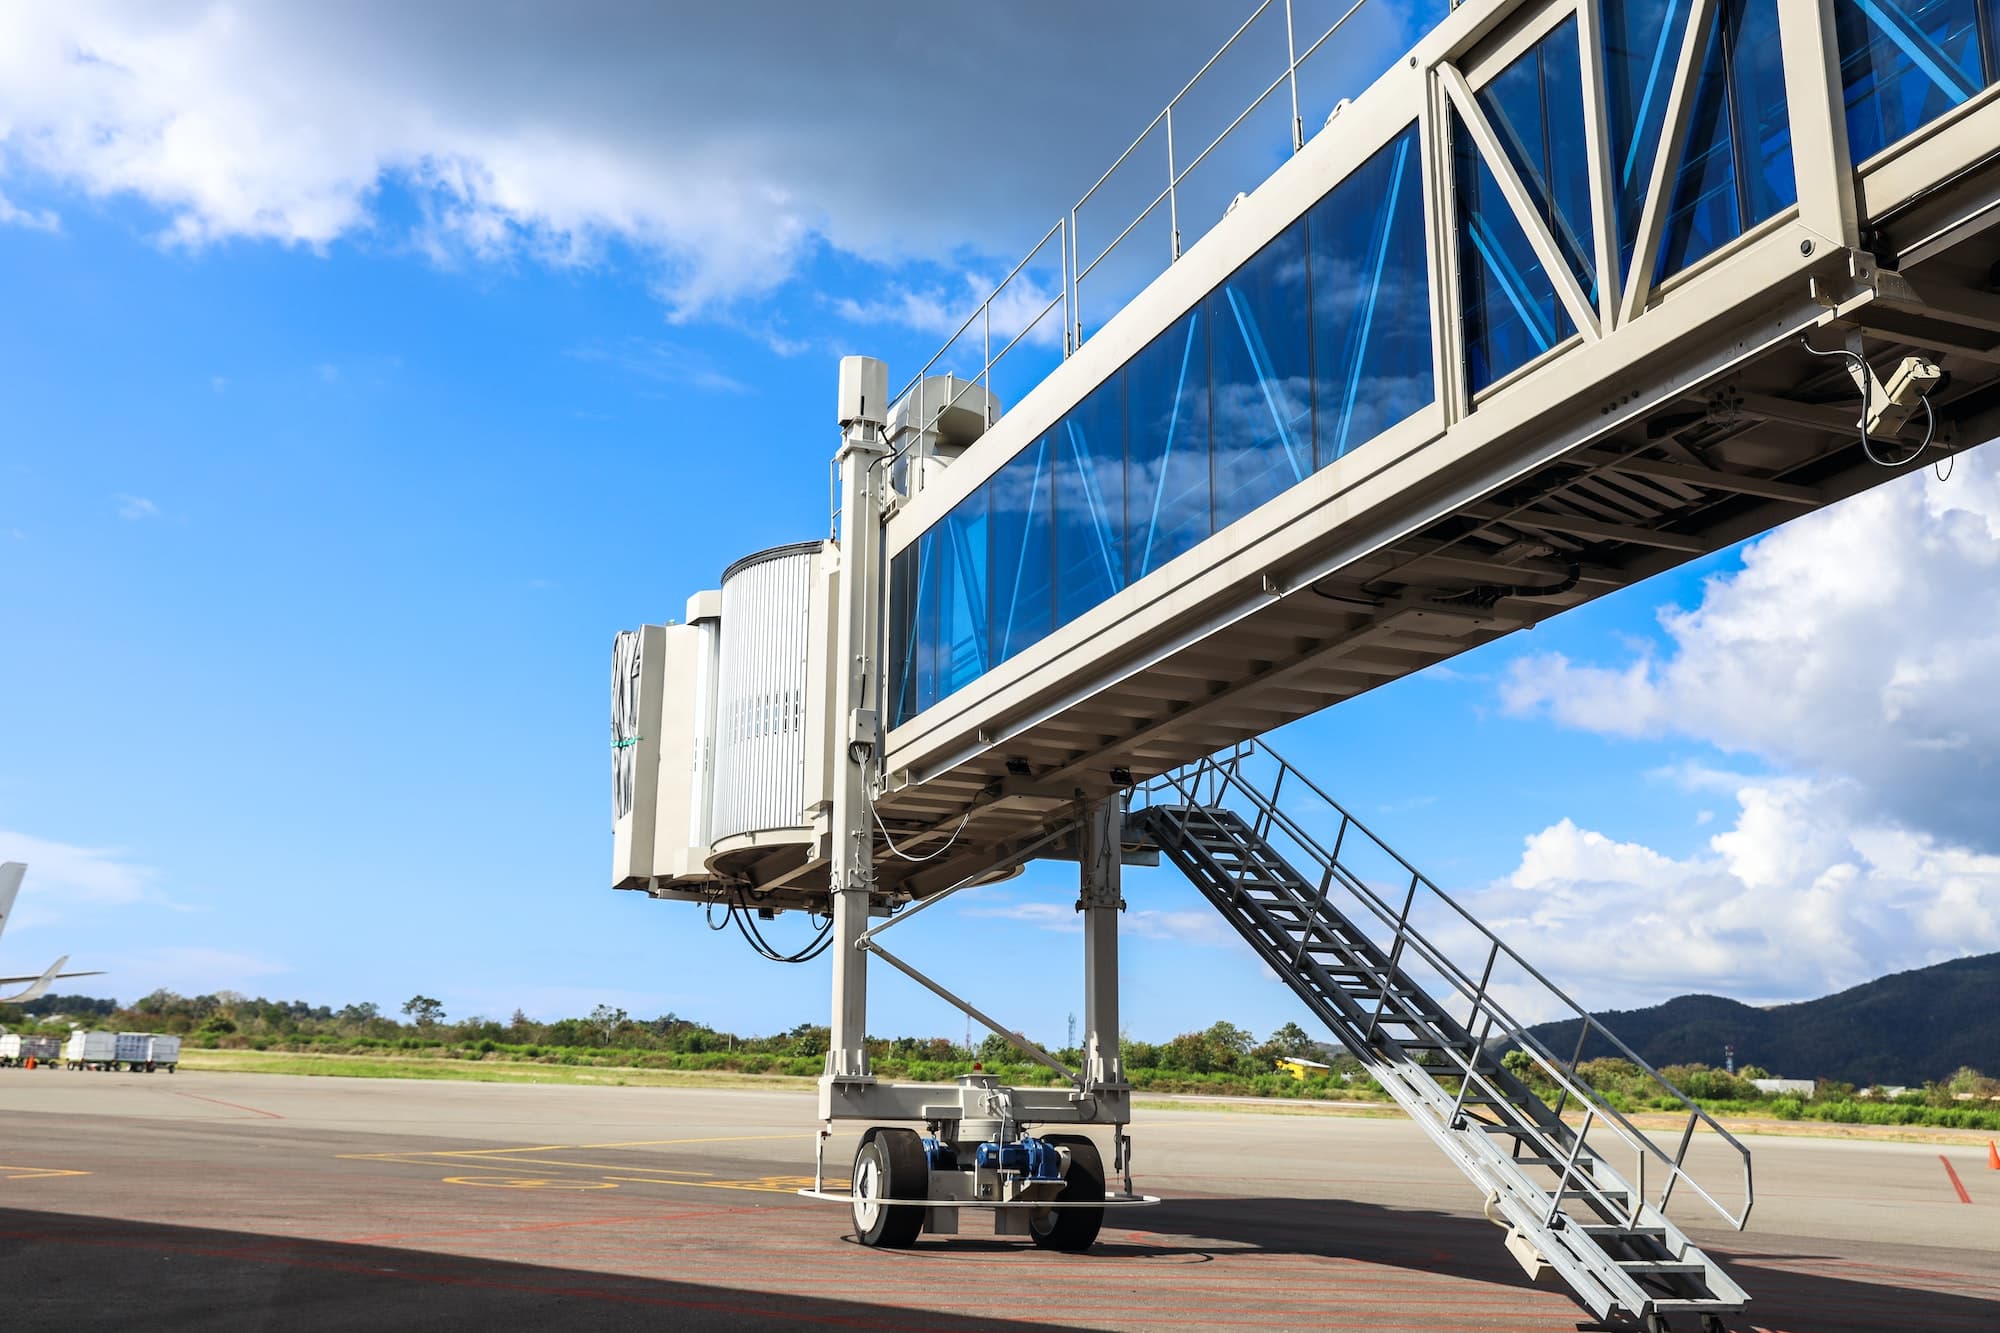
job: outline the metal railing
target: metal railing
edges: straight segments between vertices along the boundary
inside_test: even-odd
[[[960,341],[976,328],[980,329],[978,371],[964,375],[968,389],[955,390],[934,411],[920,400],[911,419],[928,432],[978,384],[993,403],[993,369],[1059,307],[1063,310],[1062,353],[1065,360],[1085,342],[1081,284],[1165,204],[1171,240],[1165,258],[1148,277],[1168,269],[1184,253],[1181,192],[1189,177],[1282,88],[1289,98],[1290,151],[1299,152],[1306,142],[1299,93],[1299,73],[1353,17],[1374,0],[1353,0],[1321,34],[1300,49],[1293,0],[1263,0],[1098,178],[972,310],[941,347],[893,398],[899,402],[923,391],[924,380],[939,371]],[[1178,154],[1175,112],[1273,7],[1283,12],[1286,58],[1284,66],[1205,147],[1185,160]],[[1085,263],[1080,235],[1079,215],[1158,131],[1164,140],[1164,184],[1115,235]],[[1053,241],[1061,251],[1060,290],[1048,298],[1015,330],[1002,329],[1000,349],[994,350],[993,309]]]
[[[1552,1217],[1575,1180],[1584,1192],[1597,1193],[1576,1162],[1594,1123],[1608,1127],[1639,1160],[1630,1204],[1635,1220],[1644,1192],[1648,1156],[1665,1165],[1667,1178],[1655,1205],[1663,1215],[1677,1183],[1682,1181],[1725,1220],[1741,1230],[1755,1201],[1749,1150],[1662,1074],[1311,780],[1262,741],[1249,741],[1146,784],[1141,790],[1151,795],[1172,792],[1186,820],[1203,808],[1248,804],[1253,831],[1268,842],[1277,834],[1314,864],[1323,875],[1317,892],[1321,904],[1337,883],[1389,931],[1389,970],[1393,975],[1412,955],[1470,1004],[1465,1030],[1479,1033],[1472,1059],[1453,1056],[1461,1079],[1458,1102],[1462,1109],[1466,1085],[1477,1082],[1499,1095],[1478,1067],[1477,1055],[1496,1037],[1523,1050],[1559,1092],[1552,1110],[1559,1121],[1572,1098],[1583,1108],[1582,1122],[1550,1210]],[[1688,1114],[1676,1149],[1669,1153],[1599,1093],[1577,1070],[1590,1037],[1595,1036],[1654,1083],[1658,1099],[1676,1101]],[[1538,989],[1539,997],[1581,1025],[1576,1049],[1565,1063],[1494,994],[1495,968],[1503,958]],[[1684,1165],[1697,1127],[1706,1127],[1740,1156],[1743,1175],[1743,1204],[1737,1211],[1727,1207],[1690,1175]],[[1477,977],[1454,961],[1411,920],[1420,903],[1443,910],[1448,921],[1484,941],[1484,960]],[[1289,792],[1324,804],[1337,823],[1330,848],[1280,803]],[[1385,894],[1348,865],[1358,842],[1409,877]],[[1382,1017],[1391,980],[1384,978],[1367,1036]]]

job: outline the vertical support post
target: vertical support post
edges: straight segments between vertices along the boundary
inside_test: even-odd
[[[1623,290],[1616,216],[1614,178],[1604,64],[1602,0],[1580,0],[1578,7],[1580,65],[1583,81],[1587,167],[1594,223],[1593,233],[1600,327],[1607,334],[1617,326],[1619,298]]]
[[[1465,417],[1471,409],[1459,308],[1460,288],[1456,210],[1449,131],[1452,116],[1450,100],[1434,70],[1424,70],[1420,133],[1423,161],[1423,200],[1429,256],[1429,286],[1435,396],[1445,427]]]
[[[882,361],[850,356],[841,361],[840,409],[843,443],[837,458],[841,489],[841,523],[834,645],[833,697],[829,702],[835,734],[830,882],[834,931],[831,1034],[821,1089],[822,1116],[828,1116],[840,1083],[871,1082],[866,1049],[866,954],[856,943],[867,927],[874,876],[870,806],[878,737],[877,716],[884,665],[875,658],[880,613],[881,514],[887,485],[882,428],[887,418],[887,371]]]
[[[1084,916],[1085,972],[1085,1031],[1082,1068],[1085,1089],[1124,1088],[1119,1039],[1118,913],[1124,908],[1121,892],[1123,795],[1116,794],[1087,809],[1081,822],[1080,894],[1077,906]]]
[[[1801,222],[1837,245],[1855,249],[1860,243],[1854,177],[1846,126],[1843,84],[1834,14],[1834,0],[1801,0],[1779,7],[1780,42]]]

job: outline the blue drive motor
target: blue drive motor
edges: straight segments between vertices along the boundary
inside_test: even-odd
[[[1014,1171],[1035,1179],[1058,1180],[1062,1178],[1061,1157],[1058,1149],[1036,1138],[1024,1138],[1016,1142],[1004,1144],[990,1141],[979,1144],[975,1154],[975,1163],[980,1169]]]

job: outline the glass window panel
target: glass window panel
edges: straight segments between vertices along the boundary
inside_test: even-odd
[[[950,511],[939,526],[940,536],[937,552],[939,610],[938,693],[942,698],[977,679],[988,667],[988,631],[987,568],[990,483],[979,488]]]
[[[1207,322],[1198,308],[1183,316],[1134,357],[1126,369],[1128,440],[1126,478],[1127,504],[1127,581],[1135,581],[1206,538],[1211,531]]]
[[[1876,153],[1977,93],[1986,83],[1982,68],[1978,7],[1973,0],[1836,0],[1836,17],[1851,155],[1858,162]]]
[[[1657,279],[1676,272],[1797,201],[1778,29],[1777,0],[1722,0],[1708,38],[1688,136],[1665,227]]]
[[[1461,121],[1454,115],[1453,156],[1459,227],[1462,301],[1468,377],[1475,393],[1546,352],[1576,331],[1555,292],[1554,285],[1516,221],[1495,180]]]
[[[1594,251],[1588,173],[1578,167],[1587,160],[1576,19],[1563,21],[1480,90],[1476,98],[1540,215],[1579,281],[1595,297]]]
[[[1432,330],[1417,132],[1414,124],[1355,170],[1314,207],[1308,216],[1316,402],[1316,464],[1323,467],[1434,400]]]
[[[1779,31],[1778,0],[1726,0],[1727,38],[1739,158],[1743,162],[1741,207],[1746,227],[1754,226],[1798,201]]]
[[[888,658],[890,673],[887,689],[889,697],[889,724],[896,727],[917,712],[916,623],[920,539],[891,558],[889,588],[889,639]]]
[[[1212,372],[1214,523],[1220,529],[1309,475],[1313,469],[1311,348],[1305,222],[1303,218],[1272,241],[1211,294],[1207,301],[1211,332]]]
[[[1056,624],[1063,626],[1110,597],[1125,585],[1123,372],[1118,373],[1069,412],[1052,433],[1055,514]]]
[[[1692,0],[1624,0],[1601,8],[1607,105],[1612,153],[1613,192],[1621,258],[1620,273],[1628,272]]]
[[[1053,624],[1052,573],[1051,435],[1043,437],[1003,466],[988,484],[991,490],[989,575],[991,590],[989,621],[991,662],[1002,662],[1048,634]]]
[[[1708,37],[1682,158],[1663,229],[1663,238],[1656,278],[1674,273],[1742,232],[1735,179],[1734,138],[1727,87],[1725,45],[1721,36],[1723,16],[1719,5],[1715,22]]]
[[[942,638],[942,599],[939,594],[940,573],[944,563],[941,556],[945,547],[943,523],[932,525],[919,540],[916,609],[914,712],[922,712],[940,699],[938,668]]]

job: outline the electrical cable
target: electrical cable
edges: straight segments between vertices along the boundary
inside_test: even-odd
[[[1356,597],[1327,592],[1319,587],[1317,581],[1308,585],[1311,592],[1325,599],[1379,610],[1383,606],[1383,601],[1362,597]]]
[[[1801,334],[1800,345],[1810,354],[1822,358],[1845,357],[1858,366],[1862,405],[1862,412],[1859,436],[1863,452],[1872,463],[1888,469],[1901,468],[1916,460],[1929,445],[1935,430],[1935,418],[1926,393],[1920,397],[1930,419],[1930,428],[1924,440],[1908,454],[1900,459],[1890,460],[1878,455],[1875,451],[1868,432],[1867,424],[1870,400],[1869,388],[1874,379],[1872,370],[1865,359],[1851,350],[1843,348],[1822,351],[1812,346],[1808,338]]]
[[[1581,577],[1581,564],[1573,560],[1568,562],[1565,575],[1559,583],[1543,586],[1492,584],[1479,585],[1462,592],[1439,598],[1440,602],[1447,604],[1462,604],[1489,611],[1502,598],[1536,599],[1557,596],[1570,591],[1579,584]]]
[[[970,807],[966,810],[959,824],[945,844],[926,855],[918,856],[907,853],[896,846],[878,812],[871,802],[870,811],[891,853],[903,860],[915,863],[924,863],[937,859],[953,846],[969,821]]]
[[[759,955],[771,961],[792,964],[810,962],[821,956],[831,947],[833,920],[830,913],[814,939],[794,953],[784,954],[770,944],[756,924],[743,892],[739,889],[725,921],[734,920],[744,938]]]
[[[1956,453],[1946,453],[1944,457],[1933,465],[1933,473],[1941,483],[1949,481],[1955,470]],[[1921,399],[1927,415],[1927,429],[1925,444],[1929,444],[1935,432],[1936,422],[1928,394]]]

